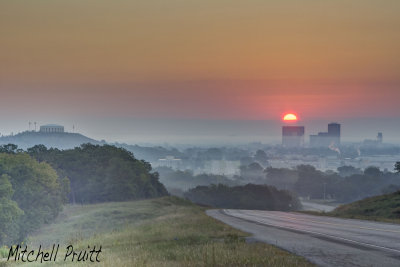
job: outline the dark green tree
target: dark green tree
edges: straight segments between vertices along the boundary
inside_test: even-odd
[[[7,176],[14,192],[12,200],[16,202],[18,207],[25,212],[17,221],[15,232],[19,234],[8,241],[13,242],[18,242],[24,239],[26,235],[41,226],[42,224],[50,222],[58,215],[62,208],[63,201],[65,198],[64,192],[56,171],[48,164],[44,162],[40,163],[26,153],[10,154],[0,154],[0,173]]]
[[[368,176],[374,177],[378,177],[382,176],[383,173],[381,172],[379,168],[374,166],[371,166],[369,167],[364,170],[364,174]]]
[[[257,150],[255,156],[254,155],[254,160],[255,160],[263,166],[267,166],[268,162],[268,158],[266,153],[264,152],[266,151],[261,150]]]
[[[400,162],[396,162],[395,165],[395,171],[398,173],[400,173]]]
[[[16,202],[11,199],[14,193],[12,186],[9,180],[9,176],[5,174],[0,176],[0,244],[2,244],[7,240],[14,234],[15,236],[14,226],[18,221],[21,215],[23,215],[23,211],[19,208]]]
[[[36,146],[28,149],[28,153],[40,161],[48,162],[53,168],[57,170],[59,177],[68,177],[70,184],[70,191],[69,198],[72,203],[89,203],[109,201],[121,201],[162,196],[168,194],[164,186],[159,181],[158,174],[152,172],[152,166],[147,162],[136,159],[132,153],[124,149],[109,145],[99,145],[85,144],[78,147],[67,150],[47,149],[43,146]]]

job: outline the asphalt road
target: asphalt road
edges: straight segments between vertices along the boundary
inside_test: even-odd
[[[333,210],[338,206],[332,206],[321,204],[310,202],[305,201],[301,201],[302,206],[303,206],[302,210],[309,211],[317,211],[321,212],[322,211],[328,212]]]
[[[400,266],[400,225],[359,220],[307,215],[299,213],[293,213],[273,211],[233,210],[208,210],[207,214],[236,228],[252,234],[251,239],[275,245],[303,257],[320,266]]]

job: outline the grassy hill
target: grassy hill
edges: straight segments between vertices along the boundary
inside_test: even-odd
[[[331,212],[325,214],[328,215],[350,218],[354,218],[375,220],[400,223],[400,191],[394,192],[396,193],[382,195],[368,198],[358,201],[344,205],[340,206]]]
[[[54,243],[60,244],[60,249],[58,261],[50,265],[65,266],[71,266],[77,264],[69,261],[64,262],[61,258],[65,255],[67,245],[72,244],[76,250],[82,250],[90,246],[102,246],[102,252],[99,257],[100,263],[86,262],[78,266],[209,266],[313,266],[308,262],[300,257],[288,253],[273,246],[261,243],[248,243],[244,241],[245,233],[234,229],[206,215],[203,208],[176,197],[165,197],[156,199],[139,201],[67,206],[54,223],[47,225],[28,238],[27,245],[32,249],[36,249],[41,244],[48,248]],[[3,259],[0,266],[16,266],[22,264],[13,262],[6,263]],[[42,266],[47,264],[33,263],[27,266]],[[7,249],[1,249],[0,254],[8,254]]]

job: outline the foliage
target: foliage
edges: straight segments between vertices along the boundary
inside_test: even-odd
[[[157,172],[152,173],[151,165],[147,162],[136,159],[133,154],[123,149],[108,145],[99,145],[85,144],[70,150],[47,149],[44,145],[38,145],[28,149],[28,153],[34,157],[40,162],[45,161],[52,165],[57,171],[61,177],[68,177],[70,182],[70,200],[74,203],[91,203],[109,201],[119,201],[148,198],[152,197],[165,196],[167,192],[163,185],[159,181],[159,176]]]
[[[329,171],[323,172],[318,170],[314,167],[309,165],[300,165],[293,169],[283,168],[275,168],[269,167],[264,170],[264,177],[256,180],[256,184],[265,184],[272,185],[280,189],[284,189],[293,191],[297,194],[302,197],[317,199],[327,198],[334,199],[340,202],[349,202],[372,196],[381,194],[381,192],[391,192],[400,185],[399,173],[383,172],[377,167],[371,166],[362,171],[359,169],[349,166],[343,166],[338,168],[338,172]],[[254,175],[242,172],[241,181],[254,182]],[[250,169],[249,165],[246,169]]]
[[[240,166],[240,174],[242,177],[246,177],[249,181],[254,183],[255,182],[262,180],[265,176],[264,172],[264,168],[258,163],[256,162],[254,162],[248,165],[244,165]]]
[[[342,177],[347,177],[356,174],[362,174],[362,171],[360,169],[356,168],[353,166],[346,166],[346,165],[337,168],[338,174]]]
[[[282,190],[278,190],[274,187],[265,185],[260,185],[248,184],[244,186],[237,186],[231,187],[220,184],[219,185],[203,186],[199,186],[185,193],[185,197],[197,204],[205,205],[220,208],[251,209],[266,210],[283,210],[281,211],[295,210],[299,209],[301,205],[298,199],[288,191]]]
[[[62,185],[63,181],[59,179],[55,170],[48,164],[43,162],[39,163],[34,159],[25,153],[9,154],[4,153],[0,155],[0,172],[1,176],[0,181],[0,206],[1,212],[0,242],[14,243],[23,240],[28,233],[36,229],[45,223],[48,223],[54,219],[61,210],[66,191]]]
[[[399,173],[400,173],[400,161],[398,162],[396,162],[395,165],[395,171]]]
[[[255,155],[254,156],[254,160],[263,166],[269,165],[268,164],[268,158],[266,153],[264,152],[266,151],[261,150],[257,150]]]
[[[169,191],[186,190],[201,185],[219,184],[220,183],[228,185],[233,185],[236,183],[225,176],[221,175],[213,174],[204,174],[194,175],[193,172],[187,170],[185,171],[178,170],[174,170],[168,167],[159,167],[155,170],[160,173],[160,181],[167,187]]]
[[[10,229],[12,229],[13,224],[15,224],[23,213],[23,212],[18,206],[16,202],[10,199],[15,194],[11,184],[9,181],[9,176],[5,174],[0,176],[0,244],[2,244],[8,237]]]
[[[342,217],[360,218],[375,219],[400,219],[400,190],[390,194],[381,195],[364,199],[348,204],[340,206],[333,211],[327,214],[330,215]]]

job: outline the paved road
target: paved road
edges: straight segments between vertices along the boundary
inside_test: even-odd
[[[301,201],[303,208],[302,210],[309,211],[319,211],[319,212],[323,211],[328,212],[333,210],[338,206],[332,206],[321,204],[310,202],[305,201]]]
[[[317,265],[324,266],[400,266],[400,225],[367,221],[307,215],[299,213],[293,213],[273,211],[227,210],[208,210],[207,214],[236,228],[253,234],[253,239],[275,245],[306,258]]]

